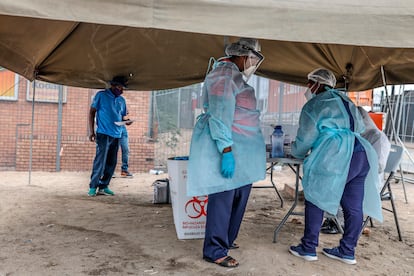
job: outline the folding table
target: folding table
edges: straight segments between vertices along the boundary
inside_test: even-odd
[[[277,193],[282,202],[281,207],[283,207],[283,200],[273,181],[273,166],[280,164],[284,164],[288,165],[295,174],[295,194],[294,201],[292,205],[286,214],[281,221],[277,226],[274,231],[274,235],[273,242],[275,243],[277,239],[277,236],[280,230],[286,222],[290,215],[303,215],[303,213],[294,212],[294,208],[295,209],[299,200],[299,186],[301,178],[300,173],[300,167],[303,163],[303,160],[290,157],[285,157],[281,158],[268,158],[267,161],[271,164],[270,169],[270,174],[271,182]]]

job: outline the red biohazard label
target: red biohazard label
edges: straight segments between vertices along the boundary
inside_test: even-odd
[[[206,211],[208,200],[208,196],[200,196],[198,197],[193,197],[186,203],[185,207],[185,211],[189,218],[196,219],[207,215]]]

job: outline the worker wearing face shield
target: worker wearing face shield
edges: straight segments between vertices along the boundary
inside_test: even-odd
[[[204,113],[200,115],[193,131],[188,168],[187,193],[190,196],[208,195],[206,230],[203,251],[203,259],[227,267],[234,267],[238,265],[237,261],[228,255],[228,250],[238,247],[235,243],[253,182],[260,180],[265,178],[266,165],[264,140],[260,127],[260,112],[256,107],[255,90],[246,82],[256,70],[263,60],[260,50],[260,44],[256,39],[243,38],[227,46],[225,51],[226,55],[215,62],[211,71],[206,76],[203,87],[203,99]]]
[[[292,155],[298,158],[304,158],[303,175],[302,184],[305,197],[305,226],[304,235],[299,245],[290,247],[289,251],[294,255],[309,261],[318,260],[316,252],[324,211],[336,215],[339,205],[343,207],[345,223],[344,233],[338,247],[323,249],[323,253],[331,258],[336,259],[348,264],[355,264],[355,250],[362,226],[364,213],[382,222],[381,203],[377,188],[378,176],[378,160],[375,150],[369,142],[361,136],[365,129],[363,119],[357,108],[345,94],[335,89],[336,79],[332,72],[323,68],[319,68],[308,74],[308,88],[305,94],[308,100],[301,111],[297,136],[295,141],[292,145]]]

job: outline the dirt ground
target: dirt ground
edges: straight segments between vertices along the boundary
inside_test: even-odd
[[[282,209],[274,191],[270,189],[253,189],[238,240],[240,248],[229,253],[241,263],[237,269],[226,269],[202,260],[202,240],[178,240],[175,232],[171,204],[153,204],[153,182],[168,175],[136,174],[133,179],[114,178],[110,184],[116,196],[99,196],[92,198],[87,196],[90,172],[62,172],[56,173],[32,172],[29,186],[29,173],[15,172],[0,172],[0,193],[2,197],[0,204],[0,276],[11,275],[214,275],[403,275],[414,275],[414,184],[406,183],[409,204],[404,201],[402,185],[398,182],[393,185],[404,242],[399,242],[392,214],[384,212],[385,220],[383,224],[376,223],[369,236],[361,236],[356,253],[357,265],[352,266],[327,258],[320,252],[322,247],[334,247],[341,236],[320,234],[319,261],[307,262],[288,253],[288,247],[299,242],[303,232],[303,217],[298,216],[290,218],[280,232],[277,243],[272,242],[274,228],[293,203],[285,193],[286,204]],[[290,171],[286,168],[276,176],[281,191],[286,183],[294,183]]]

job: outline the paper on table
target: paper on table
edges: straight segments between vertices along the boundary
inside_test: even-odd
[[[127,123],[131,123],[135,121],[136,120],[124,120],[126,121],[122,121],[114,122],[114,123],[119,126],[126,125]]]

